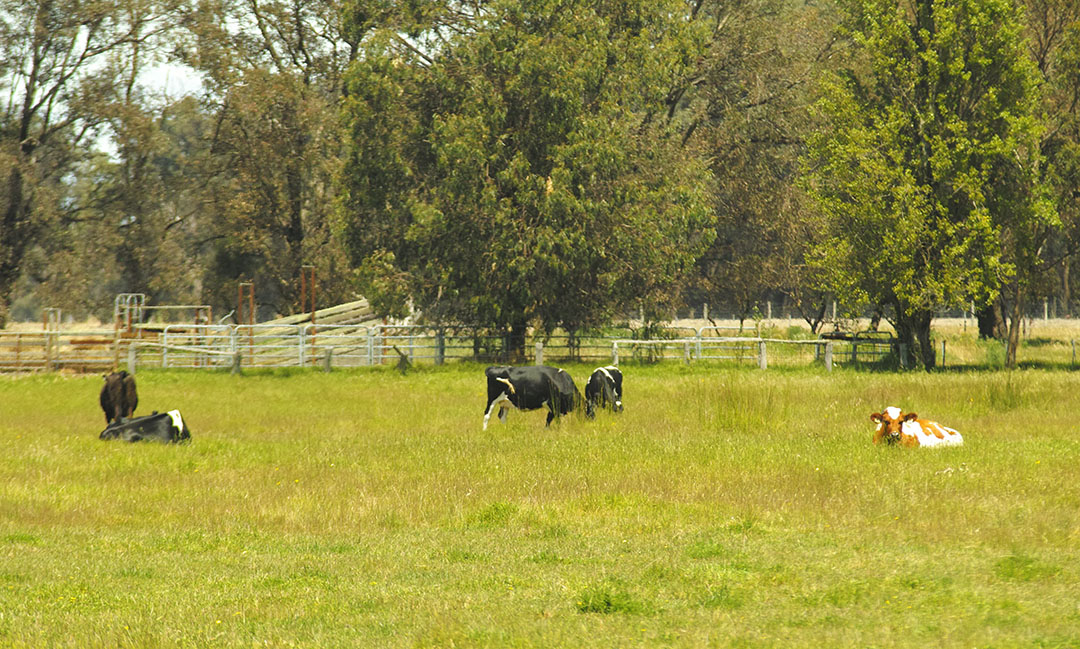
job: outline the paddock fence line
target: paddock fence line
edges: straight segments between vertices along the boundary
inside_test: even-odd
[[[109,330],[78,331],[0,332],[0,372],[24,372],[63,370],[95,372],[124,367],[133,372],[139,367],[203,369],[302,367],[342,368],[379,366],[404,362],[439,365],[460,360],[497,364],[574,361],[617,364],[631,362],[735,363],[768,368],[770,364],[780,367],[822,365],[830,370],[834,365],[881,362],[898,351],[891,340],[793,340],[761,337],[757,330],[732,327],[668,327],[652,330],[653,338],[636,337],[631,329],[572,335],[528,335],[523,348],[532,358],[521,357],[522,342],[481,327],[361,324],[177,324],[164,326],[158,333],[141,331],[129,336]]]

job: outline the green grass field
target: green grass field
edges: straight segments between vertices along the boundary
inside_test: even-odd
[[[1080,374],[1063,371],[892,373],[669,367],[626,367],[626,412],[589,421],[572,416],[545,430],[542,413],[510,413],[508,422],[481,430],[485,389],[481,365],[423,368],[403,377],[392,370],[229,374],[139,371],[140,414],[180,407],[193,432],[192,445],[101,443],[100,376],[0,376],[0,647],[921,647],[1080,647]],[[962,430],[963,448],[909,449],[871,446],[870,412],[894,404]],[[580,384],[592,366],[569,366]]]

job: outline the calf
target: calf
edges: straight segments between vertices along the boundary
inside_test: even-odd
[[[622,389],[623,377],[621,371],[613,365],[594,370],[585,387],[586,416],[594,419],[597,406],[606,407],[610,404],[613,411],[617,413],[623,411],[622,400]]]
[[[941,425],[936,422],[918,418],[916,413],[902,414],[900,408],[888,407],[881,413],[873,413],[870,417],[877,425],[873,440],[873,444],[878,444],[883,440],[887,443],[910,447],[958,446],[963,444],[962,436],[958,431]]]
[[[516,367],[487,367],[485,373],[487,380],[487,402],[482,428],[486,430],[491,414],[498,408],[498,418],[505,422],[507,409],[507,403],[521,410],[532,410],[547,406],[549,411],[546,421],[548,426],[555,417],[569,413],[580,406],[581,395],[569,374],[561,369],[545,366],[534,366]]]
[[[190,431],[183,419],[179,410],[173,410],[166,413],[159,413],[155,411],[150,415],[128,419],[124,418],[109,424],[99,435],[99,439],[104,440],[120,439],[124,441],[132,442],[144,440],[151,440],[166,443],[178,443],[190,440]]]
[[[107,424],[125,418],[131,417],[137,405],[137,394],[134,376],[130,375],[124,370],[103,375],[105,382],[101,390],[99,398],[100,404],[104,412]]]

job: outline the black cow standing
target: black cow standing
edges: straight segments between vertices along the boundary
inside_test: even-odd
[[[496,366],[486,368],[487,386],[487,399],[483,427],[485,431],[494,409],[499,408],[498,418],[505,422],[507,403],[521,410],[531,410],[546,407],[550,410],[545,421],[548,426],[555,417],[567,414],[579,407],[582,401],[581,395],[569,374],[562,369],[546,366],[530,366],[518,367]]]
[[[610,406],[613,412],[622,412],[623,376],[620,370],[612,365],[594,370],[585,387],[586,413],[587,417],[594,418],[597,406],[604,407]]]
[[[100,404],[104,412],[107,424],[125,417],[131,417],[137,405],[138,401],[135,380],[133,376],[122,370],[118,372],[113,372],[104,376],[105,383],[101,389],[100,398]]]
[[[177,443],[190,441],[190,431],[183,419],[179,410],[173,410],[166,413],[154,412],[150,415],[132,418],[122,418],[109,424],[99,435],[100,440],[111,440],[118,439],[130,442],[148,440],[166,443]]]

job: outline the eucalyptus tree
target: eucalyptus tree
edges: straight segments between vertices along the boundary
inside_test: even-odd
[[[347,30],[342,3],[337,0],[204,0],[183,21],[189,36],[177,45],[179,59],[203,75],[205,105],[218,124],[211,136],[213,157],[203,175],[214,178],[204,208],[212,217],[213,260],[208,265],[206,281],[209,299],[228,304],[235,300],[235,280],[255,280],[260,302],[272,304],[278,312],[298,308],[301,266],[315,265],[323,293],[343,294],[344,261],[331,239],[328,219],[335,201],[333,178],[340,160],[341,143],[337,117],[342,94],[342,74],[356,54],[356,38]]]
[[[1,0],[0,9],[0,93],[4,97],[0,112],[0,219],[0,326],[5,322],[13,287],[22,270],[26,253],[51,229],[78,219],[81,206],[69,201],[70,171],[94,151],[105,119],[100,110],[105,92],[116,83],[116,63],[138,48],[153,49],[162,33],[172,26],[176,5],[168,0],[112,0],[90,3],[73,0]]]
[[[782,293],[815,329],[820,325],[828,292],[821,290],[806,259],[806,251],[819,234],[820,218],[809,209],[795,184],[806,133],[813,127],[808,115],[813,96],[813,80],[827,59],[833,44],[831,31],[836,21],[829,4],[788,3],[781,0],[740,0],[733,2],[704,1],[700,12],[716,20],[708,51],[701,67],[700,82],[687,89],[686,95],[704,106],[692,126],[704,141],[716,183],[717,236],[710,249],[698,260],[698,273],[690,293],[697,299],[730,306],[743,317],[750,313],[765,295]]]
[[[865,301],[884,304],[912,359],[928,369],[936,364],[929,328],[936,309],[949,305],[990,302],[1019,267],[1030,264],[1038,230],[1058,220],[1040,178],[1037,72],[1025,50],[1020,9],[1008,0],[843,0],[841,26],[852,45],[851,66],[826,75],[818,108],[824,126],[810,137],[804,182],[830,223],[829,235],[818,248],[822,266],[830,272],[832,286],[849,303]]]
[[[1072,310],[1071,271],[1080,242],[1080,123],[1080,0],[1026,0],[1028,50],[1039,71],[1042,90],[1042,110],[1045,126],[1040,146],[1046,161],[1043,169],[1063,227],[1049,229],[1045,234],[1046,242],[1032,274],[1032,281],[1044,284],[1057,284],[1060,288],[1063,307],[1068,314]],[[1029,297],[1013,285],[1012,305],[1020,304]]]
[[[662,314],[678,297],[678,286],[713,236],[708,171],[695,139],[685,139],[688,123],[675,89],[695,77],[712,25],[689,18],[690,7],[681,1],[582,2],[502,0],[425,6],[422,15],[358,10],[357,31],[365,33],[361,55],[350,71],[345,107],[350,151],[344,168],[341,231],[354,262],[362,267],[371,296],[388,310],[404,310],[407,299],[431,318],[479,323],[509,331],[519,349],[527,325],[574,330],[603,322],[623,308]]]

